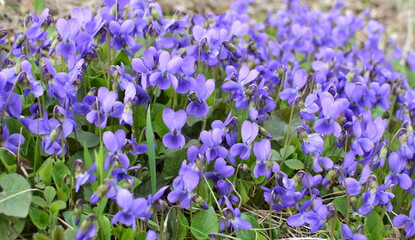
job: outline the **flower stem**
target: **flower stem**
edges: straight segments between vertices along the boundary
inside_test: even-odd
[[[336,168],[340,173],[342,175],[345,188],[347,201],[347,205],[346,220],[347,224],[349,221],[349,216],[350,202],[350,198],[348,192],[346,181],[346,179],[343,173],[340,168],[336,167]]]
[[[291,108],[290,117],[288,126],[287,133],[285,140],[284,147],[287,146],[288,142],[288,138],[290,134],[290,130],[293,116],[295,105],[297,98],[301,96],[297,96],[294,100],[293,104]]]

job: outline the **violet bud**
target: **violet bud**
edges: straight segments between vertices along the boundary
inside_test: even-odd
[[[195,92],[191,92],[188,96],[188,99],[193,102],[197,102],[198,101],[198,97],[196,93]]]
[[[99,198],[103,198],[101,197],[105,196],[108,191],[108,188],[106,183],[102,183],[97,189],[97,197]]]
[[[87,94],[87,96],[96,96],[97,92],[97,89],[94,87],[93,86]]]
[[[350,71],[349,72],[346,76],[346,78],[348,82],[352,82],[352,81],[355,77],[355,76],[354,72],[356,71],[352,70]]]
[[[74,207],[74,213],[76,218],[75,220],[75,224],[78,225],[79,223],[79,221],[82,215],[83,203],[81,199],[78,199],[76,202],[76,203]]]
[[[198,195],[199,196],[194,196],[193,199],[193,201],[197,204],[202,208],[204,209],[208,209],[209,208],[207,204],[202,197]]]
[[[236,48],[235,45],[228,41],[226,41],[222,44],[224,44],[225,48],[229,50],[230,52],[234,53],[236,52]]]
[[[16,42],[18,44],[24,43],[23,42],[25,38],[23,34],[20,34],[17,39]]]
[[[91,213],[82,223],[80,229],[82,230],[80,231],[86,232],[88,231],[93,221],[94,217],[93,213],[92,215]]]
[[[240,170],[245,173],[250,173],[251,171],[247,164],[243,164],[240,166]]]
[[[252,41],[249,43],[249,50],[256,54],[258,53],[258,49],[256,43]]]
[[[150,12],[151,12],[151,16],[156,20],[159,20],[160,19],[160,15],[157,10],[153,7]]]
[[[378,183],[376,181],[372,181],[369,186],[369,188],[371,192],[372,195],[375,193],[378,187]]]
[[[327,175],[327,180],[332,181],[336,179],[337,177],[337,173],[335,169],[333,169],[329,171]]]
[[[266,129],[261,126],[259,126],[259,131],[260,135],[264,137],[269,139],[273,139],[273,138],[266,130]]]
[[[78,159],[76,161],[75,177],[76,178],[77,178],[86,171],[84,169],[84,164],[82,160]]]
[[[63,128],[61,124],[60,123],[57,127],[56,125],[56,128],[52,130],[49,136],[49,140],[52,140],[52,142],[55,142],[59,136],[59,135],[61,132]]]
[[[353,194],[350,198],[350,203],[354,211],[357,211],[357,199]]]
[[[65,182],[69,188],[70,188],[72,181],[72,179],[70,175],[69,174],[65,174],[63,177],[63,182]]]

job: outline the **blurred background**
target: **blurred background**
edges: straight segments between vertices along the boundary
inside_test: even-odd
[[[402,49],[404,60],[408,52],[413,52],[415,45],[415,23],[415,0],[345,0],[346,10],[356,14],[360,14],[367,8],[371,8],[370,17],[386,25],[386,32],[388,37],[392,37]],[[101,0],[91,0],[87,1],[83,0],[0,0],[0,23],[3,28],[15,33],[22,31],[24,17],[29,11],[36,12],[40,12],[44,7],[48,7],[53,18],[68,16],[72,8],[88,6],[93,7],[101,4]],[[185,13],[197,13],[204,14],[208,12],[212,12],[219,14],[228,9],[233,0],[159,0],[158,2],[162,5],[163,9],[167,7],[172,14],[176,8]],[[250,15],[257,19],[261,19],[265,17],[269,10],[277,10],[283,7],[284,0],[256,0],[248,11]],[[319,8],[325,10],[329,9],[335,5],[338,0],[300,0],[303,4],[307,4],[311,10]]]

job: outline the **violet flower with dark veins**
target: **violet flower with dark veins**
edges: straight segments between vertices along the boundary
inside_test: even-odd
[[[108,150],[109,151],[109,155],[106,159],[104,164],[104,168],[106,172],[112,164],[113,165],[116,162],[120,162],[124,168],[128,168],[130,164],[130,162],[127,156],[123,153],[123,149],[122,149],[126,140],[126,135],[124,130],[120,129],[113,133],[110,131],[104,132],[103,137],[103,141],[105,146]]]
[[[196,79],[196,86],[193,92],[189,94],[191,102],[187,107],[186,110],[189,115],[193,115],[197,118],[201,118],[205,117],[209,110],[209,106],[206,102],[215,89],[215,83],[213,79],[210,79],[206,81],[205,78],[204,74],[199,74]]]
[[[244,160],[248,159],[251,153],[251,147],[253,142],[257,136],[258,134],[258,129],[259,131],[258,125],[254,122],[252,123],[248,121],[244,121],[242,125],[241,133],[242,135],[242,139],[243,143],[237,143],[232,146],[230,150],[230,155],[234,157],[239,156],[243,160]]]
[[[333,95],[327,92],[323,92],[320,97],[321,104],[322,110],[321,109],[322,117],[315,122],[314,126],[314,130],[320,132],[325,135],[329,135],[333,133],[334,137],[340,137],[341,131],[341,127],[336,121],[340,114],[348,105],[347,99],[343,98],[338,99],[334,101]]]
[[[159,56],[159,61],[158,67],[150,76],[149,80],[152,86],[156,85],[162,90],[167,90],[171,84],[175,90],[178,86],[178,81],[174,74],[178,71],[178,69],[182,66],[183,60],[180,56],[173,56],[172,59],[170,55],[167,51],[162,51]]]
[[[163,144],[168,148],[174,149],[178,149],[182,148],[185,144],[185,138],[180,132],[182,128],[186,122],[187,118],[187,113],[183,110],[179,110],[176,112],[169,108],[165,108],[163,111],[162,117],[164,122],[167,127],[171,132],[164,135],[163,140]]]
[[[407,215],[401,214],[397,215],[393,220],[393,225],[398,228],[404,225],[404,229],[406,233],[405,238],[409,238],[415,235],[415,199],[413,199],[411,205],[411,209],[409,213],[409,218]]]

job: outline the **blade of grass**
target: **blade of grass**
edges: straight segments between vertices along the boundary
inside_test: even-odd
[[[150,105],[148,108],[146,120],[146,136],[148,149],[149,169],[150,167],[151,184],[152,194],[154,195],[156,192],[156,170],[155,157],[154,138],[151,120],[151,114]]]
[[[97,177],[98,179],[98,183],[101,184],[102,184],[104,175],[104,168],[103,149],[103,145],[101,141],[99,152],[95,151],[97,150],[94,151],[95,155],[97,171],[98,175]]]
[[[92,165],[93,164],[91,156],[87,147],[86,143],[84,143],[84,157],[85,169],[88,170]],[[97,191],[96,190],[98,187],[98,182],[92,182],[93,191]]]

